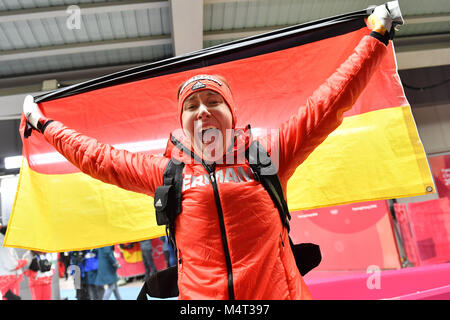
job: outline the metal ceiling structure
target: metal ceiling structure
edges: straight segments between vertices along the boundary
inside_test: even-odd
[[[16,153],[20,146],[20,138],[16,137],[17,131],[10,133],[12,129],[16,130],[24,95],[53,89],[58,85],[69,85],[110,73],[223,43],[289,26],[361,9],[386,2],[378,0],[179,0],[154,1],[150,0],[0,0],[0,121],[0,158]],[[395,43],[399,70],[405,70],[432,67],[436,68],[450,66],[450,0],[399,0],[406,24],[396,35]],[[4,162],[0,159],[0,170]]]
[[[66,82],[79,77],[90,78],[89,74],[104,74],[110,70],[154,61],[236,39],[270,31],[276,29],[364,8],[385,1],[349,0],[212,0],[133,1],[81,0],[0,0],[0,88],[8,88],[32,84],[39,80],[58,78],[56,73],[65,73]],[[450,2],[446,0],[423,1],[417,0],[399,1],[407,24],[397,33],[399,69],[420,67],[450,63],[445,59],[450,59]],[[423,55],[419,62],[412,62],[412,56]],[[85,71],[83,76],[66,72]],[[86,72],[87,69],[99,69],[95,71]]]

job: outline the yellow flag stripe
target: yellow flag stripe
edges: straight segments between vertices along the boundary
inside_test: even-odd
[[[25,160],[22,165],[16,197],[11,214],[10,222],[5,239],[5,246],[48,252],[76,251],[122,243],[133,242],[165,235],[165,226],[157,226],[153,206],[153,198],[145,195],[127,191],[92,178],[82,173],[55,175],[48,175],[35,172],[29,168]]]
[[[410,106],[398,107],[378,110],[345,118],[340,127],[331,134],[327,138],[307,159],[295,172],[288,183],[287,197],[289,208],[293,211],[364,201],[388,199],[421,195],[435,191],[426,156],[419,137],[411,111]]]
[[[424,181],[424,185],[427,193],[436,192],[429,164],[424,150],[423,145],[420,139],[410,107],[402,107],[404,122],[408,131],[408,134],[413,147],[417,162],[418,169],[422,176],[422,180]]]

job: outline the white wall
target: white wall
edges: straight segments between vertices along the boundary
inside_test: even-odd
[[[431,155],[439,153],[445,153],[450,152],[450,104],[445,104],[441,105],[431,106],[426,107],[414,108],[412,109],[414,117],[415,118],[419,133],[427,155]]]
[[[1,202],[0,201],[1,213],[2,223],[7,224],[15,197],[18,181],[19,176],[17,175],[15,176],[10,176],[0,177]]]

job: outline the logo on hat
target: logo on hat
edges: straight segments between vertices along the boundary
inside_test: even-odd
[[[192,86],[191,90],[194,90],[192,91],[196,90],[201,89],[206,87],[207,86],[203,83],[199,81],[198,81]]]

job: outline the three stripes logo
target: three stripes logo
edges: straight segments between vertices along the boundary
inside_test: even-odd
[[[207,86],[205,84],[199,81],[198,81],[192,86],[191,90],[193,91],[204,88]]]

